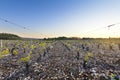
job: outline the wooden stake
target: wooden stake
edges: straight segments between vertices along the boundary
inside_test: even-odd
[[[3,47],[2,38],[1,40],[1,49]]]

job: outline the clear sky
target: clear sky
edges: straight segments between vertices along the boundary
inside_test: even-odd
[[[0,21],[0,32],[13,33],[17,34],[23,37],[56,37],[60,36],[77,37],[110,37],[108,36],[115,37],[119,37],[120,35],[120,24],[118,24],[110,28],[110,30],[107,29],[109,28],[102,28],[109,25],[120,22],[120,0],[0,0],[0,18],[6,19],[10,21],[24,26],[30,29],[28,30],[24,29],[11,24],[5,22],[1,20]]]

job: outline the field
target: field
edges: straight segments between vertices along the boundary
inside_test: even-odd
[[[0,53],[0,80],[90,80],[88,79],[95,80],[110,80],[111,77],[118,76],[120,75],[120,40],[118,39],[113,40],[107,39],[97,39],[93,40],[55,40],[57,41],[51,40],[28,40],[2,40],[1,44]]]

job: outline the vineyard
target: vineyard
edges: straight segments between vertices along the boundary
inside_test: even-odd
[[[9,40],[2,40],[2,44],[0,50],[0,80],[110,80],[114,76],[119,76],[120,74],[120,41],[118,40],[113,40],[105,39],[107,40],[102,39],[104,40],[56,40]]]

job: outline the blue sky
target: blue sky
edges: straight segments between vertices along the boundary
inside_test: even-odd
[[[107,28],[103,28],[101,27],[105,27],[111,24],[118,23],[120,22],[120,0],[0,0],[0,18],[3,18],[15,23],[22,25],[30,29],[31,30],[26,30],[22,28],[16,26],[5,22],[1,20],[0,21],[0,32],[14,33],[24,37],[51,37],[66,36],[71,37],[75,36],[80,37],[110,37],[108,36],[115,37],[119,37],[120,35],[119,36],[120,25],[118,24],[108,30]]]

